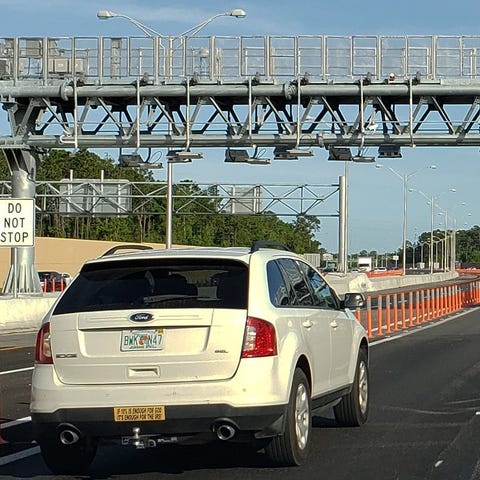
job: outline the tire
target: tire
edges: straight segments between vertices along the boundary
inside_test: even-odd
[[[65,445],[56,440],[43,440],[39,441],[41,452],[44,460],[49,469],[56,475],[65,474],[72,475],[79,474],[83,474],[87,472],[96,454],[97,448],[97,443],[91,439],[87,438],[81,438],[77,443],[69,445]]]
[[[291,391],[289,401],[287,408],[287,417],[285,423],[285,430],[283,434],[272,438],[266,446],[265,451],[267,456],[272,462],[278,466],[299,466],[307,459],[310,442],[312,423],[310,386],[304,373],[301,369],[297,368],[294,373]]]
[[[360,349],[357,362],[353,386],[350,393],[343,397],[339,404],[334,407],[334,412],[337,423],[343,426],[351,426],[349,427],[359,426],[365,423],[368,417],[369,405],[369,379],[368,362],[366,352],[362,349]]]

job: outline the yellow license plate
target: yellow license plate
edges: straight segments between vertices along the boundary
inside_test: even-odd
[[[165,420],[165,406],[127,406],[125,407],[114,407],[114,421],[116,422],[161,421]]]

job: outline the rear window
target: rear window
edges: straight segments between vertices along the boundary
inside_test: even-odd
[[[123,309],[154,308],[226,308],[247,309],[248,275],[248,266],[240,262],[212,259],[169,259],[150,259],[130,261],[116,261],[85,265],[76,279],[63,294],[53,313],[58,314],[92,311],[102,311]]]

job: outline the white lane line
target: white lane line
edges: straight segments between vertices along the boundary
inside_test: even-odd
[[[0,466],[1,466],[32,456],[37,454],[40,453],[40,446],[36,446],[13,454],[8,455],[4,457],[0,457]]]
[[[31,421],[31,417],[29,416],[27,417],[25,417],[11,421],[3,423],[0,424],[0,429],[5,429],[14,426],[29,422]]]
[[[370,345],[376,345],[396,340],[419,332],[426,329],[433,328],[442,324],[471,313],[471,312],[479,309],[480,307],[476,307],[471,309],[457,313],[455,313],[441,320],[435,321],[432,323],[422,323],[415,326],[419,328],[412,328],[402,331],[400,331],[391,336],[387,336],[376,340],[371,338]]]
[[[4,371],[0,372],[0,375],[5,375],[9,374],[18,373],[26,371],[29,371],[34,369],[33,365],[32,367],[28,367],[20,369]]]

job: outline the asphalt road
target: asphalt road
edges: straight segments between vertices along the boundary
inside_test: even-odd
[[[480,309],[472,309],[448,320],[413,328],[409,333],[371,342],[371,407],[369,422],[361,428],[338,428],[331,416],[314,418],[312,453],[307,464],[297,468],[279,469],[271,468],[263,455],[237,446],[224,444],[205,447],[170,447],[135,451],[130,447],[101,447],[93,464],[90,479],[169,479],[221,480],[261,479],[396,480],[480,480]],[[31,370],[20,370],[31,367],[33,350],[26,339],[15,348],[7,348],[8,338],[0,339],[0,385],[2,390],[0,412],[3,423],[28,416],[29,385]],[[0,479],[37,478],[44,480],[59,478],[52,476],[37,453],[12,462],[22,452],[36,452],[36,447],[31,442],[28,419],[19,424],[0,428],[1,435],[11,443],[0,446]]]

